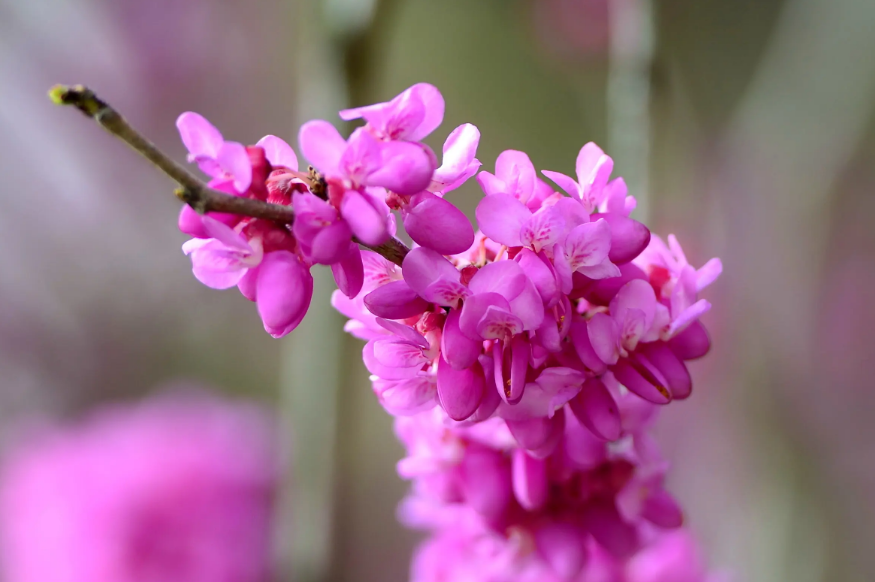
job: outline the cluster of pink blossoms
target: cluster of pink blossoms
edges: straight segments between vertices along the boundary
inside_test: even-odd
[[[165,394],[137,405],[119,404],[105,406],[78,423],[35,427],[5,452],[0,491],[0,571],[7,582],[267,582],[272,579],[272,518],[281,470],[271,417],[259,407],[223,400],[199,391]]]
[[[541,180],[526,153],[509,150],[497,157],[494,174],[482,170],[476,178],[485,195],[476,209],[477,233],[464,215],[441,196],[477,174],[479,131],[469,123],[454,130],[444,144],[442,166],[422,140],[441,123],[445,105],[437,88],[419,83],[389,102],[341,112],[341,118],[366,121],[345,141],[328,121],[312,121],[301,127],[299,147],[312,166],[301,173],[291,147],[272,135],[249,147],[227,141],[199,115],[186,113],[177,122],[192,158],[213,178],[211,185],[226,192],[292,206],[297,214],[292,228],[257,219],[196,214],[183,208],[179,227],[196,237],[184,245],[199,280],[215,288],[236,286],[257,305],[267,331],[279,337],[301,322],[312,295],[311,264],[330,264],[339,288],[331,301],[350,320],[345,329],[366,342],[363,354],[379,402],[396,418],[396,430],[409,451],[398,471],[413,482],[413,493],[401,509],[405,522],[434,531],[414,562],[415,582],[465,580],[514,581],[656,582],[660,580],[710,581],[683,530],[681,509],[662,486],[667,466],[647,432],[662,405],[689,397],[693,385],[685,362],[706,355],[711,342],[699,318],[711,305],[697,295],[722,272],[717,258],[697,269],[689,264],[677,240],[669,235],[667,244],[630,216],[636,204],[622,178],[611,179],[614,161],[592,142],[583,146],[576,160],[576,179],[557,172],[542,171],[561,191]],[[400,213],[405,230],[416,245],[399,266],[355,243],[376,247],[395,235],[394,209]]]

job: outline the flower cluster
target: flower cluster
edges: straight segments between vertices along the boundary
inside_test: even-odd
[[[195,276],[208,287],[223,289],[237,286],[246,298],[256,302],[266,331],[277,338],[287,334],[301,322],[312,298],[313,282],[310,269],[313,264],[330,265],[339,289],[351,298],[358,294],[363,284],[362,256],[357,243],[378,247],[395,235],[395,218],[390,210],[399,210],[407,234],[419,245],[449,255],[467,250],[475,239],[473,229],[463,213],[442,197],[476,173],[480,164],[474,157],[480,132],[470,123],[456,128],[445,142],[441,166],[432,150],[422,142],[443,120],[444,101],[436,87],[419,83],[389,102],[341,112],[342,118],[367,120],[345,140],[328,121],[309,121],[299,132],[300,149],[312,165],[307,172],[299,171],[297,156],[286,142],[270,134],[251,147],[225,140],[219,131],[198,113],[186,112],[176,122],[189,156],[211,179],[208,186],[225,193],[292,207],[296,213],[293,227],[264,220],[214,212],[201,216],[187,206],[180,212],[179,229],[193,237],[182,248],[191,257]]]
[[[483,170],[475,178],[484,194],[476,209],[477,233],[462,213],[441,196],[477,174],[478,129],[466,124],[454,130],[446,141],[440,168],[431,149],[419,142],[441,123],[445,104],[436,88],[420,83],[389,102],[341,112],[341,118],[365,120],[345,141],[327,121],[308,122],[299,133],[300,149],[313,166],[301,173],[291,148],[271,135],[249,148],[227,142],[200,117],[185,113],[179,125],[193,158],[213,179],[212,185],[227,192],[293,206],[297,217],[290,228],[251,219],[197,216],[184,209],[179,226],[196,237],[183,248],[191,254],[196,277],[214,288],[238,285],[245,296],[256,301],[267,331],[281,336],[299,323],[313,290],[308,268],[315,263],[331,265],[340,290],[331,297],[335,307],[350,319],[345,329],[367,342],[362,353],[378,400],[396,419],[396,429],[409,454],[399,465],[400,475],[413,480],[413,494],[401,508],[404,521],[436,532],[415,560],[413,576],[417,582],[472,579],[493,581],[706,580],[697,560],[676,558],[691,553],[683,533],[664,533],[682,525],[682,510],[662,486],[667,466],[647,432],[661,405],[691,396],[692,381],[685,362],[703,356],[710,348],[709,336],[698,319],[711,305],[697,295],[721,274],[719,259],[693,268],[673,235],[665,242],[629,216],[637,204],[622,178],[611,179],[614,161],[592,142],[581,147],[573,177],[554,171],[541,171],[558,189],[540,178],[527,154],[509,149],[497,157],[494,174]],[[353,243],[376,247],[395,234],[394,210],[399,211],[407,235],[417,244],[398,265]],[[665,552],[664,562],[647,557],[654,547],[685,547]],[[672,573],[668,578],[646,577],[656,567]]]
[[[39,426],[37,432],[19,440],[5,455],[0,494],[0,554],[4,579],[13,582],[145,581],[160,582],[266,582],[272,579],[271,557],[272,511],[280,473],[274,433],[264,411],[251,405],[234,404],[197,392],[164,395],[138,405],[115,405],[99,410],[80,423],[64,426]]]

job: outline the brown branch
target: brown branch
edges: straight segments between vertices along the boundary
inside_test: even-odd
[[[49,97],[57,104],[74,106],[85,115],[93,119],[106,130],[123,141],[181,186],[174,191],[177,197],[201,214],[208,212],[221,212],[269,220],[284,224],[293,224],[295,211],[290,207],[249,198],[233,196],[211,188],[186,168],[169,157],[131,125],[110,105],[96,96],[94,92],[81,85],[69,87],[58,85],[49,90]],[[383,256],[399,266],[410,249],[400,241],[394,238],[381,245],[372,247],[358,242]]]

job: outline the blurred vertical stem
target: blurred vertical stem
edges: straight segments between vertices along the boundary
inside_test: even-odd
[[[650,115],[651,68],[654,50],[654,29],[652,0],[611,0],[609,4],[610,38],[610,65],[607,83],[608,153],[618,160],[620,172],[625,178],[631,192],[638,200],[636,215],[639,220],[648,220],[649,201]]]
[[[348,381],[343,363],[344,339],[341,319],[330,305],[329,298],[335,286],[329,269],[320,268],[313,271],[315,281],[314,298],[307,316],[301,326],[285,340],[281,349],[281,415],[294,439],[291,449],[291,473],[282,498],[277,535],[282,578],[302,582],[324,582],[332,577],[335,559],[335,507],[339,451],[340,409],[339,400],[343,384]],[[301,0],[295,4],[296,33],[295,38],[297,125],[310,118],[337,120],[337,110],[364,103],[377,68],[379,35],[396,3],[392,0]]]

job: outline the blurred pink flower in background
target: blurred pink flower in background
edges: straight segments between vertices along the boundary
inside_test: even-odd
[[[609,0],[535,0],[530,3],[531,19],[538,39],[542,45],[556,57],[571,59],[578,59],[590,56],[601,56],[607,52],[610,37],[609,24]]]
[[[6,457],[0,498],[0,550],[4,580],[11,582],[163,582],[261,582],[270,579],[271,516],[279,469],[271,420],[258,406],[228,401],[197,391],[172,392],[139,404],[118,404],[101,408],[80,422],[67,425],[43,426],[18,441]]]

